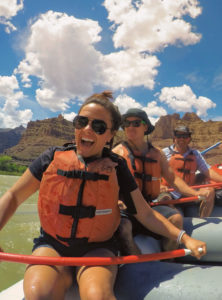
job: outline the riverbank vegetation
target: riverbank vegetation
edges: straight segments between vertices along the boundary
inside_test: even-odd
[[[26,166],[15,163],[11,157],[6,155],[1,155],[0,158],[0,174],[3,175],[22,175],[27,168]]]

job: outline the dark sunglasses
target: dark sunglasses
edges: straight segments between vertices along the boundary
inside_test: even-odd
[[[106,126],[108,125],[102,120],[97,119],[93,119],[91,122],[91,127],[95,133],[100,135],[104,134],[107,129],[110,129]],[[77,115],[74,119],[73,122],[73,126],[77,129],[81,129],[87,126],[89,122],[89,118],[84,116]]]
[[[128,127],[130,127],[132,125],[134,127],[140,127],[141,124],[144,124],[145,126],[145,122],[142,120],[135,120],[131,121],[127,120],[124,120],[122,124],[122,126],[123,128]]]
[[[175,134],[175,137],[178,138],[184,138],[185,139],[190,137],[190,134],[183,133],[185,134]]]

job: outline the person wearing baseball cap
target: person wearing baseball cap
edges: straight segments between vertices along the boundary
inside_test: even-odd
[[[203,157],[199,151],[195,149],[190,147],[190,143],[192,139],[192,133],[188,126],[184,124],[177,124],[173,131],[173,144],[168,147],[164,148],[163,150],[173,171],[181,178],[190,186],[198,184],[197,179],[204,178],[204,180],[211,179],[217,182],[222,182],[222,176],[212,170]],[[191,203],[184,205],[180,205],[180,208],[183,212],[184,216],[209,217],[213,211],[214,205],[215,192],[213,188],[208,187],[206,188],[202,188],[198,191],[202,197],[202,201],[199,203]],[[172,197],[177,199],[183,196],[183,194],[176,191],[171,192]],[[169,186],[171,186],[168,182],[163,179],[162,184],[162,189],[167,190]]]

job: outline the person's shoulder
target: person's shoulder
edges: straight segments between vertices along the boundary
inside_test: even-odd
[[[112,149],[110,152],[110,158],[114,161],[119,162],[117,163],[121,162],[120,163],[123,161],[124,161],[126,160],[122,157],[124,156],[121,156],[118,152],[114,151],[116,149]]]
[[[190,148],[190,152],[194,155],[197,156],[201,156],[201,154],[199,150],[194,148]]]
[[[67,151],[75,149],[75,145],[71,144],[67,145],[59,146],[52,146],[45,150],[40,156],[45,156],[43,157],[47,156],[50,157],[54,157],[55,152],[60,151]]]
[[[173,151],[173,145],[172,145],[162,148],[162,151],[166,154],[168,154]]]
[[[201,159],[201,160],[206,162],[205,158],[203,156],[199,150],[197,149],[192,149],[193,156],[194,154],[197,158]]]
[[[153,151],[155,153],[159,153],[163,150],[158,146],[155,146],[151,145],[153,146],[149,148],[151,152]]]
[[[148,154],[151,158],[155,159],[159,159],[161,157],[162,153],[162,149],[159,147],[151,145],[153,146],[149,148],[149,150]]]
[[[124,154],[124,148],[123,150],[124,145],[123,142],[121,142],[117,144],[113,147],[112,152],[117,154],[121,156],[125,155]]]

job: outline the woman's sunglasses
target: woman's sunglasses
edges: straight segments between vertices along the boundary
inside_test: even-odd
[[[100,135],[104,134],[107,129],[110,129],[106,126],[108,125],[102,120],[97,119],[93,119],[91,122],[91,127],[95,133]],[[84,116],[77,115],[74,119],[73,122],[73,126],[77,129],[81,129],[87,126],[89,122],[89,118]]]
[[[127,120],[124,120],[122,124],[122,126],[123,128],[132,126],[135,127],[140,127],[141,124],[145,124],[143,125],[147,124],[142,120],[135,120],[131,121]]]

